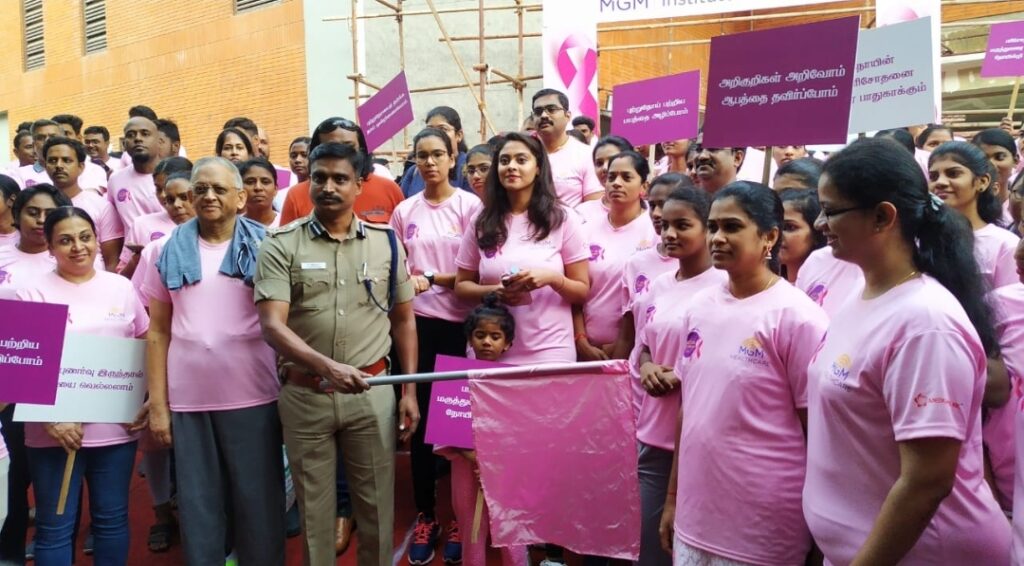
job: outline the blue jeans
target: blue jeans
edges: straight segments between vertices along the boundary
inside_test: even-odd
[[[66,566],[72,564],[73,548],[73,531],[84,478],[88,485],[91,527],[95,545],[94,563],[106,566],[121,566],[126,564],[129,548],[128,508],[129,490],[135,458],[137,442],[132,442],[111,446],[80,449],[75,459],[64,515],[56,514],[67,455],[63,448],[27,448],[28,458],[36,501],[36,537],[35,560],[37,566]]]

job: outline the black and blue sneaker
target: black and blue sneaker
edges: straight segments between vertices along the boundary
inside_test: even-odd
[[[433,561],[440,532],[440,526],[437,520],[432,517],[428,517],[423,513],[419,513],[413,535],[413,539],[409,549],[409,564],[413,566],[424,566]]]
[[[452,521],[448,531],[448,538],[444,547],[443,558],[444,564],[454,565],[462,563],[462,547],[460,531],[457,521]]]

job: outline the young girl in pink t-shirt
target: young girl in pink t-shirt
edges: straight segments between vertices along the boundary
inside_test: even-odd
[[[1009,564],[1010,527],[984,478],[981,413],[986,374],[986,355],[999,353],[983,282],[973,252],[968,221],[929,190],[912,155],[894,149],[887,140],[865,139],[852,144],[828,160],[818,189],[824,219],[818,222],[837,258],[855,264],[863,271],[866,283],[863,293],[837,311],[808,371],[809,407],[808,467],[804,493],[804,513],[815,541],[832,564]]]
[[[741,181],[729,184],[715,195],[708,221],[709,244],[713,266],[728,273],[728,282],[711,285],[692,298],[675,332],[685,337],[673,371],[682,383],[682,423],[661,525],[662,543],[673,550],[676,564],[738,564],[803,565],[813,545],[801,512],[801,498],[806,462],[806,367],[827,326],[827,317],[819,306],[777,274],[783,207],[778,195],[765,185]]]
[[[667,256],[674,260],[676,268],[656,277],[651,285],[651,299],[641,315],[643,329],[636,337],[639,350],[639,368],[635,369],[642,377],[643,396],[637,427],[639,445],[638,474],[640,483],[642,527],[639,563],[652,566],[658,565],[671,566],[673,557],[661,547],[658,530],[666,496],[676,436],[681,399],[680,381],[672,371],[676,360],[681,357],[686,335],[677,330],[694,295],[703,289],[724,283],[728,276],[724,271],[713,268],[707,242],[707,219],[711,203],[710,195],[704,191],[687,188],[674,191],[665,202],[661,214],[661,243]]]
[[[25,427],[25,439],[37,508],[35,557],[39,564],[70,564],[72,560],[72,529],[84,479],[89,485],[90,509],[95,545],[95,562],[105,564],[126,564],[128,552],[128,491],[136,455],[137,429],[116,424],[48,423],[27,423]],[[88,214],[80,208],[61,207],[48,214],[44,229],[51,253],[56,258],[56,269],[42,276],[30,286],[17,290],[17,299],[26,301],[68,305],[67,332],[122,338],[141,338],[147,333],[149,319],[130,282],[123,277],[96,269],[94,263],[98,248],[95,226]],[[68,454],[77,451],[64,515],[55,514]]]
[[[32,284],[45,274],[53,270],[56,264],[50,252],[43,228],[47,215],[58,207],[71,205],[71,201],[60,191],[49,184],[41,183],[21,191],[13,203],[12,210],[20,239],[15,245],[0,247],[0,299],[14,300],[17,289]]]
[[[417,295],[413,301],[418,341],[418,371],[432,373],[437,355],[464,356],[467,347],[461,326],[472,305],[455,296],[456,256],[465,233],[472,231],[472,222],[481,205],[480,199],[473,193],[452,186],[456,162],[456,147],[444,130],[428,127],[417,134],[413,141],[415,161],[424,189],[398,204],[389,222],[406,249],[409,268]],[[432,445],[425,443],[425,427],[419,427],[412,437],[410,450],[414,498],[418,515],[410,551],[411,564],[427,563],[433,558],[433,550],[440,532],[440,524],[435,513],[436,463]],[[417,386],[417,399],[422,420],[428,415],[432,393],[431,383]],[[450,541],[458,537],[459,523],[453,522],[448,529]],[[445,560],[452,561],[459,559],[446,549],[457,548],[450,544],[446,546]]]
[[[451,480],[452,504],[458,521],[465,526],[461,538],[463,563],[467,565],[485,565],[490,529],[490,518],[485,504],[482,510],[476,542],[472,538],[477,498],[481,495],[481,486],[475,450],[444,448],[440,450],[451,460]],[[464,321],[463,334],[476,359],[497,362],[511,347],[516,337],[515,321],[509,309],[500,303],[496,295],[486,295],[481,305],[472,310]],[[502,547],[500,550],[504,566],[522,565],[527,562],[526,547]]]
[[[589,265],[590,289],[586,303],[574,309],[575,345],[579,362],[608,359],[616,353],[624,301],[621,291],[621,282],[626,262],[635,254],[654,247],[657,234],[648,215],[644,213],[642,202],[648,186],[649,165],[640,154],[630,150],[619,153],[609,163],[606,195],[609,209],[607,214],[589,219],[584,226],[590,249]]]
[[[496,162],[491,169],[486,183],[484,205],[471,230],[464,234],[456,261],[457,268],[455,295],[465,300],[477,302],[487,293],[496,292],[504,304],[509,305],[516,319],[520,337],[506,355],[505,361],[514,364],[534,364],[548,362],[571,362],[576,360],[570,304],[583,304],[589,291],[588,260],[590,256],[579,218],[557,200],[545,151],[535,138],[510,132],[495,150]]]

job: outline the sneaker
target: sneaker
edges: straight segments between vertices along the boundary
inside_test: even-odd
[[[440,532],[440,524],[433,518],[427,518],[424,513],[419,513],[413,535],[413,539],[409,549],[409,563],[413,566],[422,566],[428,564],[434,559],[435,553],[435,548],[437,544]]]
[[[447,564],[461,564],[462,560],[462,547],[460,531],[457,521],[452,521],[449,531],[448,538],[444,546],[443,561]]]
[[[540,562],[538,566],[566,566],[564,562],[549,558],[546,558]]]
[[[94,537],[90,528],[90,531],[87,536],[84,543],[83,548],[83,553],[88,556],[94,553],[95,546]]]
[[[27,561],[33,561],[35,556],[34,557],[35,542],[34,538],[26,544],[25,559]]]

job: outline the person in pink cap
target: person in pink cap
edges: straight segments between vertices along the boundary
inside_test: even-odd
[[[559,200],[568,207],[574,208],[584,201],[600,199],[603,194],[603,187],[597,177],[593,166],[590,146],[568,135],[567,130],[572,115],[569,109],[569,101],[565,93],[552,89],[543,89],[536,92],[532,99],[532,106],[536,127],[536,135],[542,142],[549,161],[555,190]]]
[[[85,424],[73,422],[26,423],[25,439],[36,504],[36,532],[35,559],[38,564],[71,564],[73,554],[73,530],[83,482],[88,484],[92,531],[95,543],[94,558],[97,564],[123,565],[127,563],[129,544],[128,501],[137,444],[137,428],[114,424]],[[75,207],[58,207],[47,215],[44,230],[50,251],[56,260],[56,268],[16,292],[17,300],[68,305],[67,332],[131,339],[145,337],[150,319],[128,279],[94,268],[98,247],[95,225],[86,211]],[[58,516],[56,512],[68,455],[72,451],[77,451],[68,491],[66,512]]]
[[[588,220],[584,227],[590,250],[589,264],[590,290],[585,304],[574,308],[574,335],[578,361],[591,361],[608,359],[615,354],[625,300],[621,286],[625,265],[631,256],[655,246],[657,236],[649,216],[645,214],[643,202],[648,186],[647,179],[650,172],[648,162],[639,154],[631,150],[619,153],[609,161],[607,186],[608,213]]]
[[[674,190],[664,202],[661,220],[661,244],[666,255],[674,260],[676,268],[655,278],[651,286],[652,299],[642,315],[644,321],[643,330],[636,338],[640,351],[638,364],[644,390],[637,429],[642,528],[639,564],[671,566],[673,557],[660,546],[659,530],[672,464],[681,396],[680,382],[673,372],[674,363],[682,354],[687,337],[677,331],[690,302],[699,291],[726,282],[727,276],[724,271],[713,268],[707,242],[707,219],[712,199],[706,192],[690,188]]]
[[[981,412],[986,380],[986,359],[999,351],[983,281],[975,258],[969,221],[931,193],[913,157],[884,140],[864,139],[852,144],[826,161],[819,188],[824,233],[836,257],[854,264],[864,272],[865,290],[837,311],[808,371],[809,408],[807,473],[803,501],[808,526],[828,562],[835,564],[1009,564],[1011,529],[984,477]]]
[[[455,259],[465,234],[473,231],[473,221],[482,203],[474,193],[453,186],[458,155],[455,141],[439,128],[427,127],[413,138],[413,156],[424,188],[398,204],[389,222],[406,249],[408,265],[416,292],[413,302],[419,349],[418,371],[433,372],[437,355],[465,356],[466,342],[461,326],[472,305],[456,296],[454,290],[457,270]],[[418,428],[412,437],[410,452],[412,467],[413,493],[418,515],[412,543],[409,548],[410,564],[427,564],[432,560],[441,528],[436,512],[436,459],[432,445],[425,443],[425,426]],[[462,560],[460,524],[454,520],[448,530],[448,542],[445,546],[444,559],[449,564]],[[427,418],[432,392],[431,383],[417,386],[417,397],[421,418]]]
[[[673,374],[682,382],[681,427],[661,524],[662,545],[674,553],[675,564],[737,564],[804,565],[813,546],[800,506],[806,463],[806,368],[827,327],[827,316],[813,301],[778,275],[783,211],[781,200],[770,187],[738,180],[716,193],[707,223],[712,264],[728,274],[727,282],[713,284],[693,297],[675,332],[682,336],[681,354],[675,361]]]

